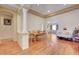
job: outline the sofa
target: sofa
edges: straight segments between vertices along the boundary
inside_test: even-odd
[[[59,39],[71,40],[73,40],[73,32],[69,31],[57,31],[57,33],[56,34]]]

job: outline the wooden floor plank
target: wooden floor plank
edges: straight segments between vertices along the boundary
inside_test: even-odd
[[[12,41],[8,40],[7,42],[6,40],[4,41],[0,44],[0,54],[3,55],[79,55],[79,43],[68,41],[63,40],[59,40],[58,39],[57,44],[53,45],[49,42],[44,40],[35,42],[36,43],[31,43],[29,48],[24,50],[21,49],[16,41]]]

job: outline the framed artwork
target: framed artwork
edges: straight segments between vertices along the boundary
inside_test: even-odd
[[[4,19],[4,25],[11,25],[11,19]]]

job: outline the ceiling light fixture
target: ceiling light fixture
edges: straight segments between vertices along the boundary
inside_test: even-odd
[[[50,12],[50,10],[47,11]]]
[[[48,24],[51,22],[47,21]]]
[[[63,4],[65,6],[68,4]]]

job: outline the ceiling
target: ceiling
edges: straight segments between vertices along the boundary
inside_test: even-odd
[[[28,8],[32,5],[26,4],[0,4],[0,7],[2,7],[10,9],[16,11],[18,7],[19,8],[21,6],[25,6],[23,7]]]
[[[71,4],[27,4],[23,5],[27,8],[27,7],[31,7],[29,8],[40,13],[44,15],[46,15],[52,12],[52,13],[65,8],[72,6]],[[0,6],[14,10],[19,6],[15,4],[1,4]]]
[[[31,9],[36,11],[44,15],[46,15],[57,11],[71,6],[73,5],[69,4],[33,4],[31,7]]]
[[[50,14],[51,15],[51,12],[53,14],[56,13],[57,14],[56,12],[59,11],[58,13],[60,12],[60,10],[62,10],[65,9],[69,7],[71,10],[72,8],[70,8],[71,7],[74,6],[75,7],[74,4],[0,4],[0,7],[4,7],[16,11],[18,7],[21,7],[21,6],[25,8],[28,8],[29,10],[32,10],[32,12],[38,14],[38,16],[44,16]],[[78,6],[77,8],[79,8]],[[73,8],[76,9],[76,8]],[[78,5],[79,6],[79,5]]]

